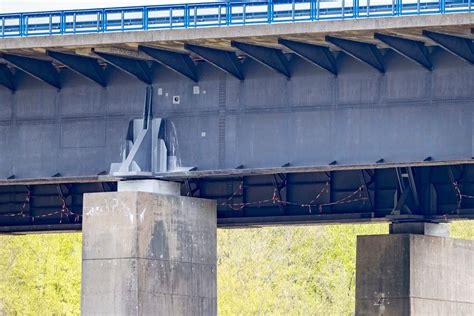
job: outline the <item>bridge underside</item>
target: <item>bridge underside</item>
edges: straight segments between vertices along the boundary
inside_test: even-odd
[[[382,220],[421,220],[440,221],[472,217],[474,199],[473,132],[474,107],[474,48],[471,34],[473,14],[463,16],[464,25],[448,19],[432,22],[433,17],[419,17],[419,21],[391,18],[395,26],[376,29],[362,28],[353,32],[339,28],[332,31],[322,21],[306,24],[311,31],[288,32],[278,36],[265,25],[266,34],[245,37],[246,27],[232,29],[237,36],[204,40],[195,38],[182,30],[178,37],[157,40],[163,33],[134,32],[139,42],[93,44],[64,36],[65,46],[60,46],[58,37],[1,40],[2,58],[6,64],[0,64],[0,149],[0,232],[81,229],[82,193],[116,190],[117,179],[108,175],[111,163],[122,161],[121,153],[130,120],[142,117],[146,86],[153,86],[153,116],[164,119],[163,138],[171,154],[177,157],[179,166],[191,167],[193,171],[161,174],[157,177],[182,182],[182,195],[218,199],[218,224],[223,227],[257,225],[354,222]],[[96,42],[103,34],[83,38]],[[353,27],[359,23],[378,24],[374,21],[350,22]],[[418,26],[403,26],[401,21],[410,21]],[[129,32],[123,35],[123,40],[132,38]],[[252,26],[258,35],[261,26]],[[315,25],[324,30],[317,33]]]
[[[384,168],[318,172],[283,173],[212,178],[208,177],[180,179],[182,195],[218,200],[218,227],[236,227],[293,224],[354,223],[380,221],[402,222],[407,221],[419,221],[442,222],[461,219],[472,219],[474,215],[474,165],[466,164],[458,165]],[[0,233],[16,232],[66,230],[80,230],[82,219],[82,202],[84,193],[117,191],[117,183],[109,179],[105,182],[90,178],[79,180],[64,179],[58,183],[53,182],[40,184],[33,182],[16,180],[17,184],[0,186]]]

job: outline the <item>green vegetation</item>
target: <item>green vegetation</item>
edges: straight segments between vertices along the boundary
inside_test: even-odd
[[[364,225],[287,227],[234,230],[218,230],[218,275],[219,315],[321,315],[348,315],[353,314],[355,282],[355,247],[357,235],[387,233],[389,225],[383,224]],[[79,315],[80,300],[81,234],[52,234],[50,235],[0,236],[0,314],[13,315]],[[458,222],[451,225],[451,235],[455,238],[474,239],[474,222]]]
[[[81,234],[56,234],[44,235],[10,236],[0,236],[0,316],[3,308],[7,315],[79,315],[80,303],[81,259]]]

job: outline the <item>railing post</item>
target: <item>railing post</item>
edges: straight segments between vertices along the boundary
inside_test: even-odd
[[[19,36],[21,36],[22,38],[23,34],[24,22],[24,18],[23,14],[20,15],[19,28]]]
[[[26,16],[24,16],[24,35],[27,36],[28,36],[28,25],[29,19],[28,15]]]
[[[310,0],[310,20],[315,20],[315,13],[316,1],[314,0]]]
[[[194,6],[194,26],[196,29],[197,25],[197,6]]]
[[[295,0],[292,0],[292,20],[294,23],[295,19]]]
[[[143,9],[143,28],[144,30],[148,30],[148,9],[149,8],[145,7]]]
[[[187,4],[185,4],[184,11],[185,9],[184,16],[184,28],[188,28],[189,24],[189,5]]]
[[[64,11],[61,11],[60,16],[60,34],[64,34],[65,32],[65,16]]]
[[[232,17],[232,9],[230,3],[227,3],[226,6],[226,24],[228,27],[231,23]]]
[[[172,29],[173,25],[173,9],[174,8],[170,7],[169,12],[169,19],[170,29]]]
[[[320,0],[316,0],[316,20],[319,20],[320,18]]]
[[[445,13],[445,9],[446,5],[445,0],[440,0],[440,11],[441,13]]]
[[[49,17],[49,33],[51,36],[52,32],[52,14],[50,14]]]
[[[269,12],[267,12],[268,18],[268,23],[272,23],[273,21],[273,12],[274,8],[273,4],[273,0],[268,0],[268,7],[267,11]]]
[[[106,32],[107,28],[107,17],[106,12],[103,8],[102,13],[102,32]]]
[[[74,12],[73,15],[73,32],[75,35],[76,31],[76,12]]]

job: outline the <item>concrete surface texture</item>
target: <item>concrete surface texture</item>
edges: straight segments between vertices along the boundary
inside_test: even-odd
[[[151,179],[134,179],[136,180],[122,181],[117,182],[117,191],[122,192],[127,192],[133,191],[154,193],[172,195],[180,195],[180,183],[176,182],[168,181],[163,181]]]
[[[214,201],[169,195],[140,192],[117,192],[115,193],[96,193],[85,195],[83,227],[83,251],[81,309],[82,315],[217,315],[216,288],[216,206]]]
[[[474,242],[440,237],[410,234],[397,234],[393,235],[359,236],[357,241],[356,284],[356,315],[472,315],[474,307]]]

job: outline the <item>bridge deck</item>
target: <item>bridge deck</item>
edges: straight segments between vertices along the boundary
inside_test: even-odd
[[[277,37],[292,37],[313,42],[324,42],[324,36],[328,34],[336,34],[356,39],[373,41],[373,32],[377,30],[383,30],[422,39],[432,46],[434,43],[421,36],[421,30],[426,29],[457,34],[470,35],[470,29],[474,23],[474,15],[470,13],[452,13],[415,16],[414,15],[364,19],[354,19],[274,24],[263,24],[221,27],[213,27],[185,29],[164,29],[141,31],[129,31],[105,33],[94,33],[47,36],[36,36],[16,38],[4,38],[0,40],[0,50],[29,50],[38,52],[42,49],[64,48],[73,51],[78,48],[114,46],[130,49],[144,43],[158,45],[171,48],[182,48],[184,42],[191,42],[199,44],[228,48],[230,39],[242,39],[258,43],[276,44]]]

